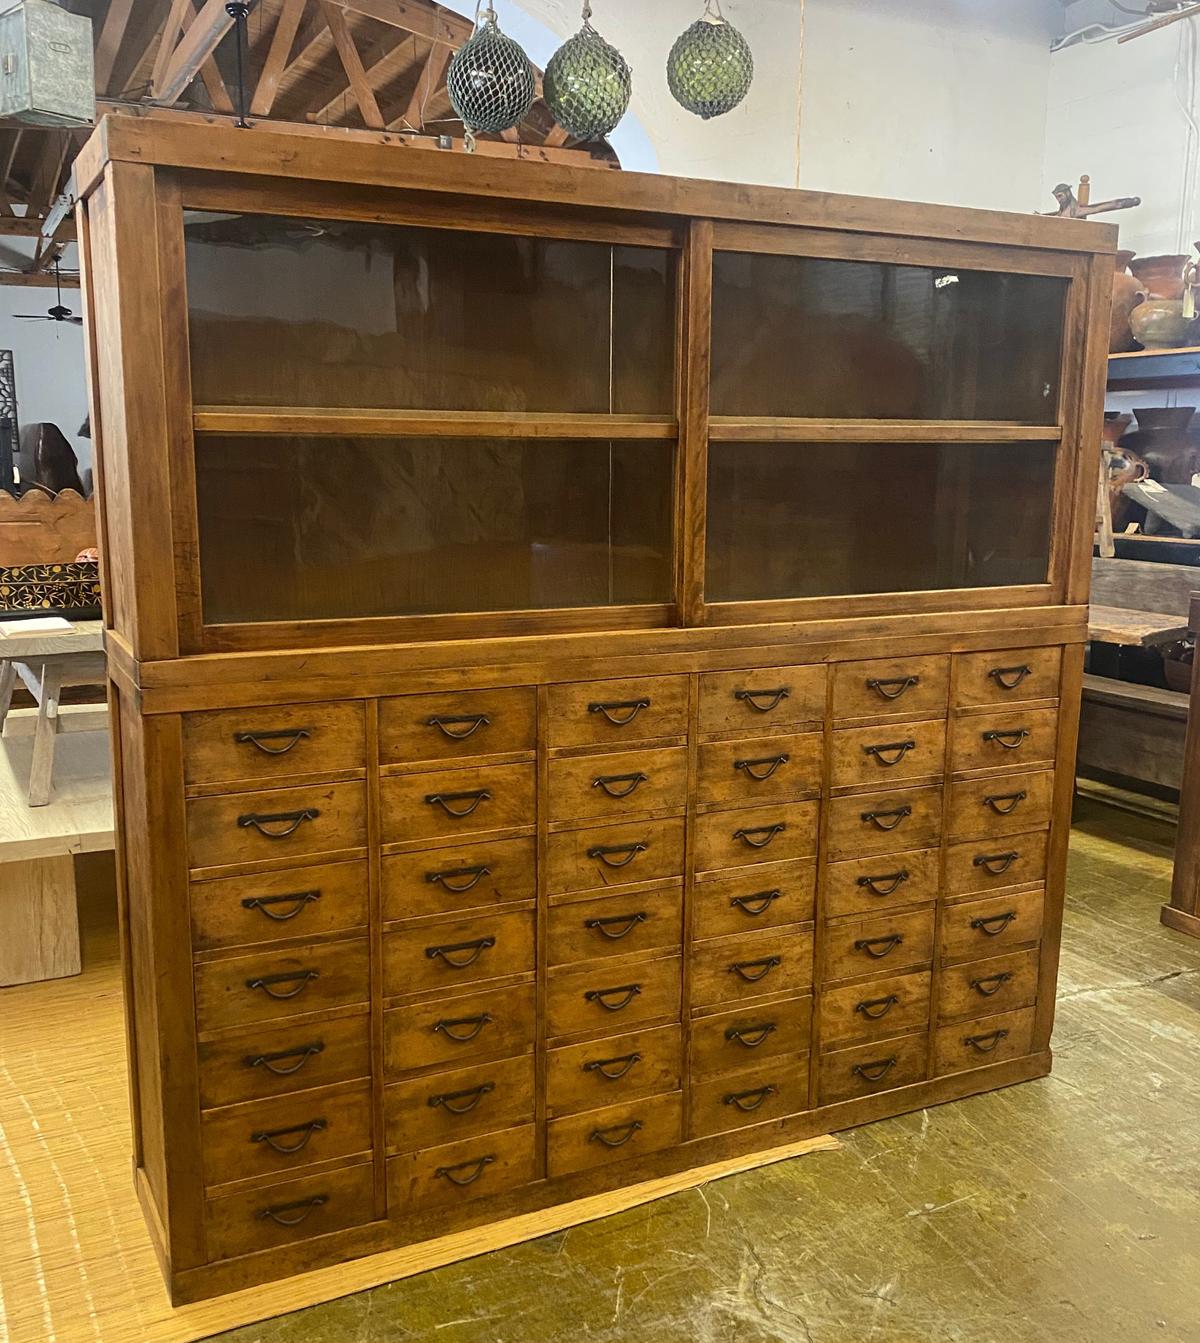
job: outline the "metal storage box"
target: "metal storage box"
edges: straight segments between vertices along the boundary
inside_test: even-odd
[[[37,126],[75,126],[93,123],[95,116],[95,96],[92,27],[89,18],[70,13],[48,0],[22,0],[17,7],[0,16],[0,116]]]

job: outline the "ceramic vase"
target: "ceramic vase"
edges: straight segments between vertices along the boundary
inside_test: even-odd
[[[1138,258],[1130,262],[1129,267],[1135,277],[1144,282],[1152,298],[1178,300],[1183,298],[1183,269],[1189,258],[1187,254],[1181,255],[1162,255]]]
[[[1200,448],[1193,446],[1187,432],[1196,408],[1189,406],[1135,408],[1137,432],[1126,437],[1121,446],[1135,451],[1148,465],[1153,479],[1164,484],[1190,484],[1192,475],[1200,471]]]
[[[1186,344],[1192,321],[1184,316],[1183,299],[1166,299],[1150,297],[1133,308],[1129,317],[1130,328],[1137,341],[1146,349],[1164,349],[1177,348]]]
[[[1133,251],[1123,250],[1116,253],[1109,352],[1114,353],[1128,352],[1136,348],[1136,341],[1130,325],[1131,312],[1148,297],[1148,290],[1144,282],[1129,272],[1128,267],[1135,255]]]

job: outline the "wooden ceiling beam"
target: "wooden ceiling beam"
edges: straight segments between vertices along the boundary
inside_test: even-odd
[[[406,31],[429,41],[448,45],[456,49],[462,45],[473,29],[471,22],[436,6],[432,9],[402,0],[328,0],[339,8]]]
[[[56,286],[56,279],[60,281],[62,288],[80,288],[80,279],[77,273],[62,273],[58,278],[54,274],[41,271],[34,272],[0,269],[0,286],[39,288],[52,288]]]
[[[404,127],[418,131],[423,129],[425,111],[434,93],[441,86],[454,49],[444,44],[431,45],[412,94],[403,114],[387,126],[390,131]]]
[[[154,97],[161,87],[177,43],[195,14],[193,0],[172,0],[171,7],[160,36],[151,78],[150,94]]]
[[[225,9],[225,0],[203,0],[202,7],[175,48],[164,72],[161,84],[147,101],[154,105],[168,106],[176,102],[192,81],[201,73],[201,69],[235,22]]]
[[[134,0],[111,0],[108,9],[95,41],[94,63],[96,88],[99,95],[107,93],[117,58],[129,24]]]
[[[556,124],[547,135],[544,140],[544,145],[549,148],[557,148],[565,145],[570,136],[561,126]]]
[[[288,63],[288,59],[305,10],[306,0],[284,0],[273,33],[268,51],[251,103],[250,110],[253,115],[265,117],[270,115],[281,78]]]
[[[384,130],[385,123],[348,24],[345,9],[329,0],[320,0],[322,11],[334,41],[335,47],[349,82],[349,86],[365,124],[369,129]]]
[[[399,73],[412,63],[411,45],[416,40],[406,34],[387,52],[366,70],[366,78],[375,94],[391,78]],[[337,118],[344,111],[346,98],[353,93],[348,84],[321,107],[307,114],[309,120],[324,122]]]

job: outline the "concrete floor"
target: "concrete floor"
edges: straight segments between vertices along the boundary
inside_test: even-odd
[[[812,1156],[739,1175],[622,1215],[221,1337],[224,1343],[537,1343],[541,1340],[650,1343],[1041,1343],[1200,1343],[1200,943],[1161,928],[1157,913],[1169,890],[1173,831],[1163,826],[1083,803],[1073,842],[1053,1076],[1047,1079],[845,1133],[841,1152]]]

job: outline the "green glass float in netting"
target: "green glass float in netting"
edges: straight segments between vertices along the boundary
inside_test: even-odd
[[[588,140],[607,136],[621,120],[630,102],[632,87],[632,72],[624,57],[591,26],[592,8],[586,0],[582,9],[583,27],[553,55],[546,68],[543,87],[545,100],[557,123],[575,140]]]
[[[489,3],[483,14],[484,21],[454,56],[447,75],[447,89],[453,109],[468,131],[468,140],[473,132],[499,133],[517,126],[528,114],[536,95],[534,70],[522,47],[499,30],[494,9]]]
[[[672,94],[681,106],[706,120],[729,112],[741,103],[750,89],[754,71],[753,55],[744,37],[723,17],[719,0],[706,0],[704,15],[680,35],[672,48],[667,61],[668,83]]]

